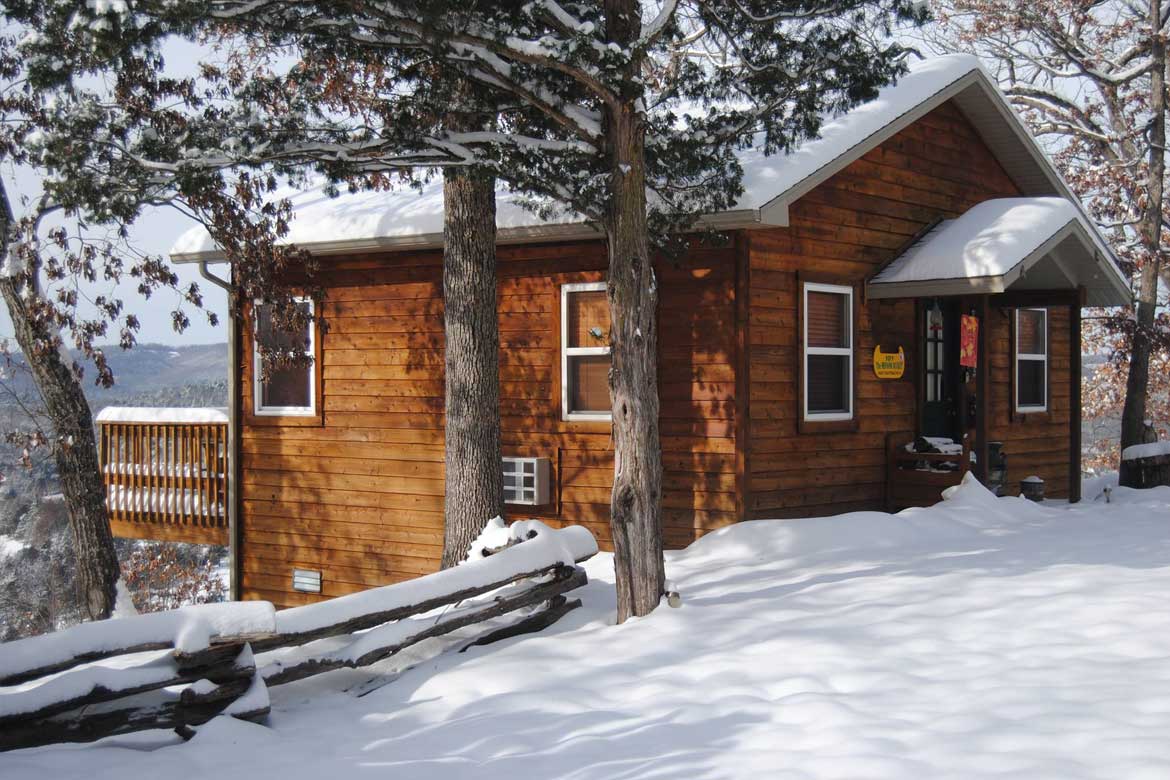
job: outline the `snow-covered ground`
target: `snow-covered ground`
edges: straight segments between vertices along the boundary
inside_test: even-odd
[[[16,555],[25,550],[28,546],[25,542],[7,535],[0,534],[0,560]]]
[[[824,519],[745,523],[708,536],[685,551],[668,554],[668,575],[684,598],[680,609],[663,606],[649,617],[614,627],[611,560],[600,555],[588,564],[592,582],[583,592],[586,605],[543,634],[427,659],[436,643],[411,659],[416,665],[393,680],[393,665],[330,675],[272,689],[274,711],[267,727],[219,717],[185,745],[168,733],[148,733],[87,745],[0,754],[3,778],[315,778],[386,777],[466,778],[895,778],[1164,779],[1170,772],[1170,487],[1140,492],[1115,489],[1107,505],[1096,482],[1082,506],[1034,505],[1017,498],[995,499],[977,486],[967,486],[939,507],[892,515],[859,513]]]

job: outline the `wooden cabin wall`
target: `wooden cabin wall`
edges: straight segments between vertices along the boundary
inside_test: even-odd
[[[1019,195],[1016,187],[959,110],[948,102],[920,119],[801,198],[790,207],[790,228],[748,232],[750,264],[750,423],[747,441],[749,518],[824,515],[883,506],[885,436],[892,431],[912,435],[916,427],[915,377],[919,373],[913,300],[861,303],[855,374],[858,380],[855,431],[798,433],[799,322],[797,318],[798,272],[824,275],[855,286],[855,295],[861,297],[864,280],[901,251],[914,236],[936,218],[955,218],[982,200]],[[906,347],[907,369],[901,380],[878,380],[872,371],[872,351],[879,339],[885,351]]]
[[[321,337],[323,417],[307,424],[252,417],[251,344],[245,339],[242,391],[243,412],[241,508],[243,595],[287,606],[320,598],[291,591],[292,568],[321,570],[325,598],[414,577],[437,569],[442,543],[443,473],[443,336],[440,253],[428,251],[324,259],[322,280],[328,294],[321,310],[327,330]],[[550,457],[552,504],[542,508],[510,507],[510,518],[540,517],[553,523],[582,523],[609,547],[609,501],[613,459],[608,422],[562,422],[560,411],[560,284],[602,280],[607,263],[603,243],[502,247],[499,252],[501,403],[504,455]],[[664,525],[668,545],[685,545],[703,531],[735,520],[735,251],[728,248],[697,249],[681,264],[659,263],[661,429],[664,463]]]
[[[1048,411],[1039,413],[1017,414],[1012,411],[1012,380],[1011,309],[991,308],[989,317],[988,348],[991,353],[990,374],[989,441],[1003,441],[1007,461],[1004,495],[1019,495],[1021,479],[1034,475],[1044,478],[1046,497],[1067,498],[1069,489],[1071,389],[1070,374],[1070,314],[1067,306],[1048,307]]]

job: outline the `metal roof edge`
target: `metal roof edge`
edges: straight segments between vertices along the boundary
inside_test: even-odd
[[[363,238],[337,241],[302,243],[297,247],[320,257],[369,252],[439,249],[443,246],[443,233],[430,233],[410,236]],[[605,237],[602,228],[593,221],[557,224],[502,228],[497,231],[497,245],[515,245],[546,242],[562,242],[599,239]],[[764,221],[760,211],[755,209],[739,209],[720,212],[700,218],[691,230],[721,230],[766,228],[778,225]],[[177,264],[208,263],[221,263],[226,261],[221,249],[208,251],[170,254],[171,261]]]

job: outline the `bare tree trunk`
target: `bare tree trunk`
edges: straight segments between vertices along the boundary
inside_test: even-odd
[[[645,179],[645,124],[638,109],[641,90],[636,63],[631,69],[620,102],[606,109],[611,196],[606,221],[609,257],[608,297],[611,311],[612,368],[610,376],[615,464],[611,506],[617,597],[617,620],[646,615],[658,605],[664,586],[661,505],[662,466],[658,424],[659,404],[657,381],[657,287],[649,249]],[[607,38],[625,49],[641,33],[640,8],[637,0],[606,0]]]
[[[83,613],[92,621],[109,617],[116,603],[116,586],[120,573],[108,517],[91,412],[78,378],[65,362],[51,336],[30,309],[30,301],[38,300],[36,269],[31,269],[30,279],[0,275],[0,289],[12,321],[16,340],[32,373],[58,440],[54,445],[55,458],[70,525],[76,559],[76,573]],[[14,219],[6,190],[0,182],[0,234],[7,254]]]
[[[503,515],[499,398],[499,342],[496,273],[495,179],[488,175],[450,168],[444,172],[444,288],[446,432],[445,441],[445,527],[442,567],[450,567],[465,559],[470,545],[491,518]]]
[[[1161,11],[1158,0],[1150,0],[1149,12],[1152,61],[1150,107],[1152,118],[1149,133],[1150,146],[1146,193],[1147,199],[1139,228],[1146,252],[1146,262],[1141,270],[1125,402],[1122,416],[1121,449],[1143,442],[1144,434],[1152,344],[1151,335],[1156,312],[1158,280],[1162,263],[1161,233],[1162,229],[1167,106],[1165,93],[1166,45],[1161,35]],[[1120,485],[1135,486],[1138,476],[1132,464],[1122,459],[1119,470]]]

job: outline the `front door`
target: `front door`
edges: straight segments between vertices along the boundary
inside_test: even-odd
[[[923,393],[922,434],[959,440],[959,319],[959,309],[957,300],[934,299],[926,301],[921,313],[923,324]]]

